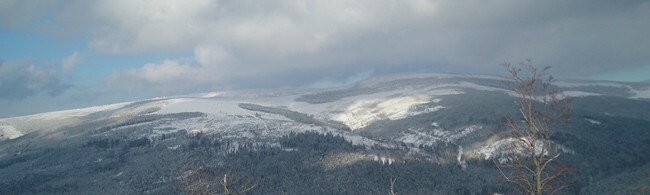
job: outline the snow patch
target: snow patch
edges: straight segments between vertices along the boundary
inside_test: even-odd
[[[168,149],[172,150],[176,150],[182,145],[179,144],[171,147],[168,147]]]
[[[444,141],[449,142],[453,142],[468,135],[469,134],[478,130],[482,129],[482,126],[478,125],[471,125],[459,131],[447,131],[440,129],[434,129],[433,131],[433,135]]]
[[[396,141],[398,141],[409,144],[413,144],[417,146],[421,145],[425,146],[429,146],[434,144],[438,141],[444,141],[439,138],[422,132],[415,131],[411,131],[408,133],[403,133],[402,137],[397,138]]]
[[[505,138],[507,139],[502,139],[495,142],[491,144],[485,146],[478,151],[478,153],[482,154],[485,156],[485,160],[489,160],[489,159],[501,156],[505,154],[516,153],[521,147],[518,146],[521,144],[520,141],[514,138]],[[502,163],[507,162],[507,160],[502,158],[498,160]]]
[[[247,140],[260,139],[273,140],[292,133],[316,132],[320,134],[331,134],[335,136],[342,136],[345,140],[350,142],[354,145],[360,145],[368,147],[372,147],[376,146],[392,148],[392,145],[379,142],[350,132],[342,131],[336,129],[286,120],[282,120],[263,118],[257,118],[252,115],[215,115],[209,114],[204,117],[192,118],[161,123],[157,126],[153,132],[157,136],[163,133],[185,130],[190,134],[202,133],[209,134],[219,134],[223,139]]]
[[[217,92],[208,92],[210,93],[206,93],[200,96],[201,98],[205,98],[205,99],[209,98],[213,98],[218,96],[221,94]]]
[[[528,154],[529,148],[525,147],[521,140],[526,138],[506,138],[497,141],[491,144],[489,144],[478,150],[478,154],[482,154],[485,156],[485,160],[492,159],[497,159],[499,163],[505,163],[525,154]],[[538,140],[535,143],[535,154],[542,153],[543,144],[544,145],[542,141]],[[548,155],[548,148],[545,150],[543,150],[543,155]]]
[[[165,104],[155,113],[160,114],[178,113],[185,112],[199,112],[218,115],[224,116],[225,115],[245,115],[249,112],[238,107],[236,102],[215,100],[216,99],[208,99],[186,98],[176,98],[167,100]]]
[[[44,113],[32,115],[18,117],[8,118],[7,119],[34,120],[61,120],[65,119],[81,117],[89,115],[95,113],[105,111],[113,110],[121,108],[131,103],[132,102],[126,102],[122,103],[119,103],[107,105],[90,107],[77,109],[58,111]]]
[[[0,126],[0,131],[1,137],[0,135],[0,140],[5,139],[14,139],[24,135],[23,134],[23,133],[19,131],[14,127],[9,125],[4,125]]]
[[[650,87],[649,89],[641,90],[634,90],[632,91],[636,94],[630,98],[633,98],[638,99],[645,98],[649,98],[650,100]]]
[[[401,134],[403,135],[393,140],[408,144],[412,144],[416,146],[429,146],[441,141],[448,143],[455,144],[454,142],[466,136],[471,133],[476,131],[482,129],[482,126],[476,125],[471,125],[461,130],[451,131],[445,131],[441,129],[434,129],[431,135],[424,132],[419,131],[415,131],[410,129],[406,132]]]
[[[394,163],[395,161],[395,159],[393,158],[382,156],[374,155],[373,157],[373,161],[376,161],[381,163],[382,164],[386,164],[390,165]]]
[[[592,124],[594,124],[598,125],[603,124],[601,122],[596,120],[586,118],[584,119]]]
[[[367,99],[357,100],[342,113],[334,117],[334,120],[342,121],[352,129],[354,130],[363,128],[375,121],[388,119],[392,120],[396,120],[419,114],[430,112],[434,112],[445,107],[440,106],[428,107],[418,111],[414,110],[416,106],[430,102],[430,97],[426,96],[404,96],[400,97],[375,99]]]
[[[579,97],[594,96],[598,96],[602,94],[600,94],[587,92],[579,91],[563,91],[562,94],[571,97]]]

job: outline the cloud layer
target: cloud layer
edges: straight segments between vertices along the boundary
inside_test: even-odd
[[[646,1],[496,1],[376,0],[347,1],[343,0],[304,1],[294,0],[253,1],[249,0],[227,0],[147,1],[114,0],[108,1],[6,1],[0,5],[0,21],[5,24],[40,30],[59,36],[83,35],[92,49],[109,54],[134,55],[151,52],[172,52],[193,51],[193,59],[170,59],[144,64],[140,67],[116,70],[106,79],[109,86],[134,90],[151,89],[166,94],[224,87],[255,87],[300,85],[304,83],[347,78],[367,71],[407,71],[411,66],[428,67],[449,67],[453,70],[470,72],[493,73],[502,72],[497,65],[506,61],[518,61],[530,57],[537,63],[554,66],[553,72],[562,77],[585,77],[615,70],[643,68],[650,65],[650,4]],[[45,17],[42,13],[55,15],[47,24],[39,23]]]
[[[56,96],[68,89],[70,85],[65,84],[54,69],[40,68],[28,62],[20,61],[10,61],[8,62],[0,63],[0,100],[8,100],[13,101],[36,95],[41,95]]]
[[[65,70],[69,70],[71,69],[80,62],[81,58],[81,55],[79,54],[80,53],[76,51],[66,58],[62,60],[62,68]]]

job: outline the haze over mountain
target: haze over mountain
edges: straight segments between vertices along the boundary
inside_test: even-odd
[[[144,193],[174,193],[181,189],[185,181],[181,173],[187,164],[198,164],[208,174],[230,172],[256,179],[261,183],[254,193],[265,194],[310,194],[335,193],[374,194],[387,192],[386,181],[392,177],[398,178],[397,190],[405,194],[514,192],[506,185],[499,182],[492,160],[502,161],[513,155],[518,155],[517,150],[510,147],[511,138],[498,134],[507,130],[500,121],[505,115],[517,115],[512,88],[503,78],[491,76],[431,73],[419,73],[376,77],[336,88],[322,89],[292,89],[225,91],[166,97],[10,118],[0,119],[0,184],[4,193],[90,193],[98,191],[121,194]],[[582,80],[557,82],[555,86],[561,88],[573,100],[571,121],[554,136],[552,141],[562,149],[562,162],[575,166],[579,173],[576,182],[566,193],[634,192],[649,181],[648,152],[650,145],[650,84]]]

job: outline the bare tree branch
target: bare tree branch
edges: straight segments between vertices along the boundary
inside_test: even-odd
[[[227,173],[222,176],[224,177],[209,177],[205,168],[190,162],[181,172],[181,178],[183,178],[183,182],[180,191],[186,194],[197,195],[220,194],[216,192],[220,191],[222,195],[234,195],[243,194],[252,191],[258,184],[258,182],[250,182],[253,180],[247,180],[242,177],[238,177],[233,174]]]
[[[391,185],[390,183],[390,188],[389,195],[397,195],[397,194],[394,190],[394,185],[396,181],[397,178],[391,178],[390,181]]]
[[[516,184],[523,193],[540,195],[544,193],[555,193],[569,185],[568,181],[562,179],[570,171],[566,168],[553,166],[561,155],[550,140],[557,127],[570,118],[569,98],[560,98],[559,92],[552,88],[552,82],[556,80],[548,74],[549,66],[539,69],[533,65],[532,60],[528,59],[516,66],[506,63],[502,64],[510,74],[510,80],[518,96],[516,104],[522,120],[516,121],[506,117],[505,124],[514,134],[520,144],[513,143],[515,148],[522,147],[525,154],[514,158],[511,162],[498,164],[493,160],[500,172],[508,182]],[[508,176],[500,167],[512,169],[514,173]]]

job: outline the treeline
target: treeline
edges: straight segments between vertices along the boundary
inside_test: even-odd
[[[241,108],[252,111],[257,111],[266,113],[277,114],[284,116],[294,121],[307,124],[312,124],[320,126],[325,126],[343,130],[350,131],[350,128],[346,125],[340,122],[336,121],[323,121],[316,119],[311,115],[306,114],[286,109],[281,108],[264,106],[248,103],[241,103],[237,105]]]
[[[570,165],[574,166],[580,173],[577,184],[578,189],[583,187],[596,188],[603,190],[607,190],[607,186],[618,186],[635,183],[639,180],[627,180],[627,178],[620,177],[625,180],[608,180],[608,178],[619,174],[623,172],[632,172],[648,165],[650,158],[648,151],[650,151],[650,121],[631,118],[592,113],[587,114],[579,110],[574,112],[574,120],[553,137],[554,140],[571,149],[573,153],[562,156],[561,160]],[[584,119],[587,118],[598,121],[601,124],[594,124]],[[618,183],[607,184],[598,180]],[[604,186],[588,186],[597,183]],[[650,177],[646,177],[646,181],[650,181]]]
[[[491,192],[503,192],[498,184],[494,184],[496,172],[490,168],[491,162],[469,161],[470,166],[463,170],[456,163],[440,164],[411,160],[390,165],[370,160],[363,160],[333,169],[324,168],[322,162],[328,156],[343,153],[362,153],[366,150],[360,146],[355,146],[340,136],[312,132],[288,135],[278,139],[279,146],[259,145],[254,142],[224,139],[218,135],[204,134],[189,134],[185,131],[174,132],[153,138],[124,136],[126,132],[105,137],[97,137],[79,142],[61,147],[24,154],[1,161],[4,167],[0,174],[8,179],[0,179],[0,194],[90,194],[98,192],[117,194],[141,194],[145,193],[168,194],[176,194],[182,185],[183,168],[190,163],[202,164],[207,178],[217,178],[227,173],[241,176],[260,183],[251,194],[385,194],[388,190],[390,178],[397,178],[396,191],[401,194],[477,194]],[[237,152],[225,152],[237,147]]]
[[[117,128],[135,125],[154,121],[162,119],[172,118],[182,120],[191,118],[202,117],[206,115],[205,113],[197,112],[184,112],[180,113],[158,114],[139,115],[128,119],[125,121],[119,123],[101,127],[95,130],[95,133],[101,133],[109,131]]]
[[[197,133],[195,134],[188,134],[186,144],[182,145],[184,150],[190,152],[197,152],[210,153],[210,155],[218,154],[223,155],[240,151],[250,151],[268,147],[270,146],[263,144],[258,144],[251,142],[233,140],[229,139],[225,140],[218,136],[213,134],[211,135],[207,135],[203,133]]]
[[[324,134],[320,134],[316,132],[307,132],[298,134],[294,133],[284,136],[280,139],[280,143],[283,148],[289,148],[301,150],[328,151],[332,150],[351,151],[359,151],[365,148],[362,146],[355,146],[340,135],[334,135],[330,133]]]
[[[488,161],[468,161],[472,165],[464,170],[455,163],[439,164],[414,160],[407,160],[403,163],[388,165],[369,160],[364,160],[334,169],[325,169],[322,165],[322,161],[326,156],[341,153],[362,152],[363,148],[351,144],[341,137],[329,134],[307,133],[287,135],[280,140],[282,148],[267,147],[255,150],[245,150],[227,155],[216,164],[214,158],[200,158],[203,172],[210,176],[206,178],[217,178],[225,173],[229,173],[244,176],[248,179],[258,181],[259,184],[250,194],[386,194],[389,190],[391,178],[397,178],[395,189],[399,194],[487,194],[491,192],[508,193],[507,188],[503,185],[496,183],[498,174],[494,169],[489,168],[492,164]],[[193,156],[198,157],[210,156],[200,152]],[[287,151],[286,147],[296,149]]]

